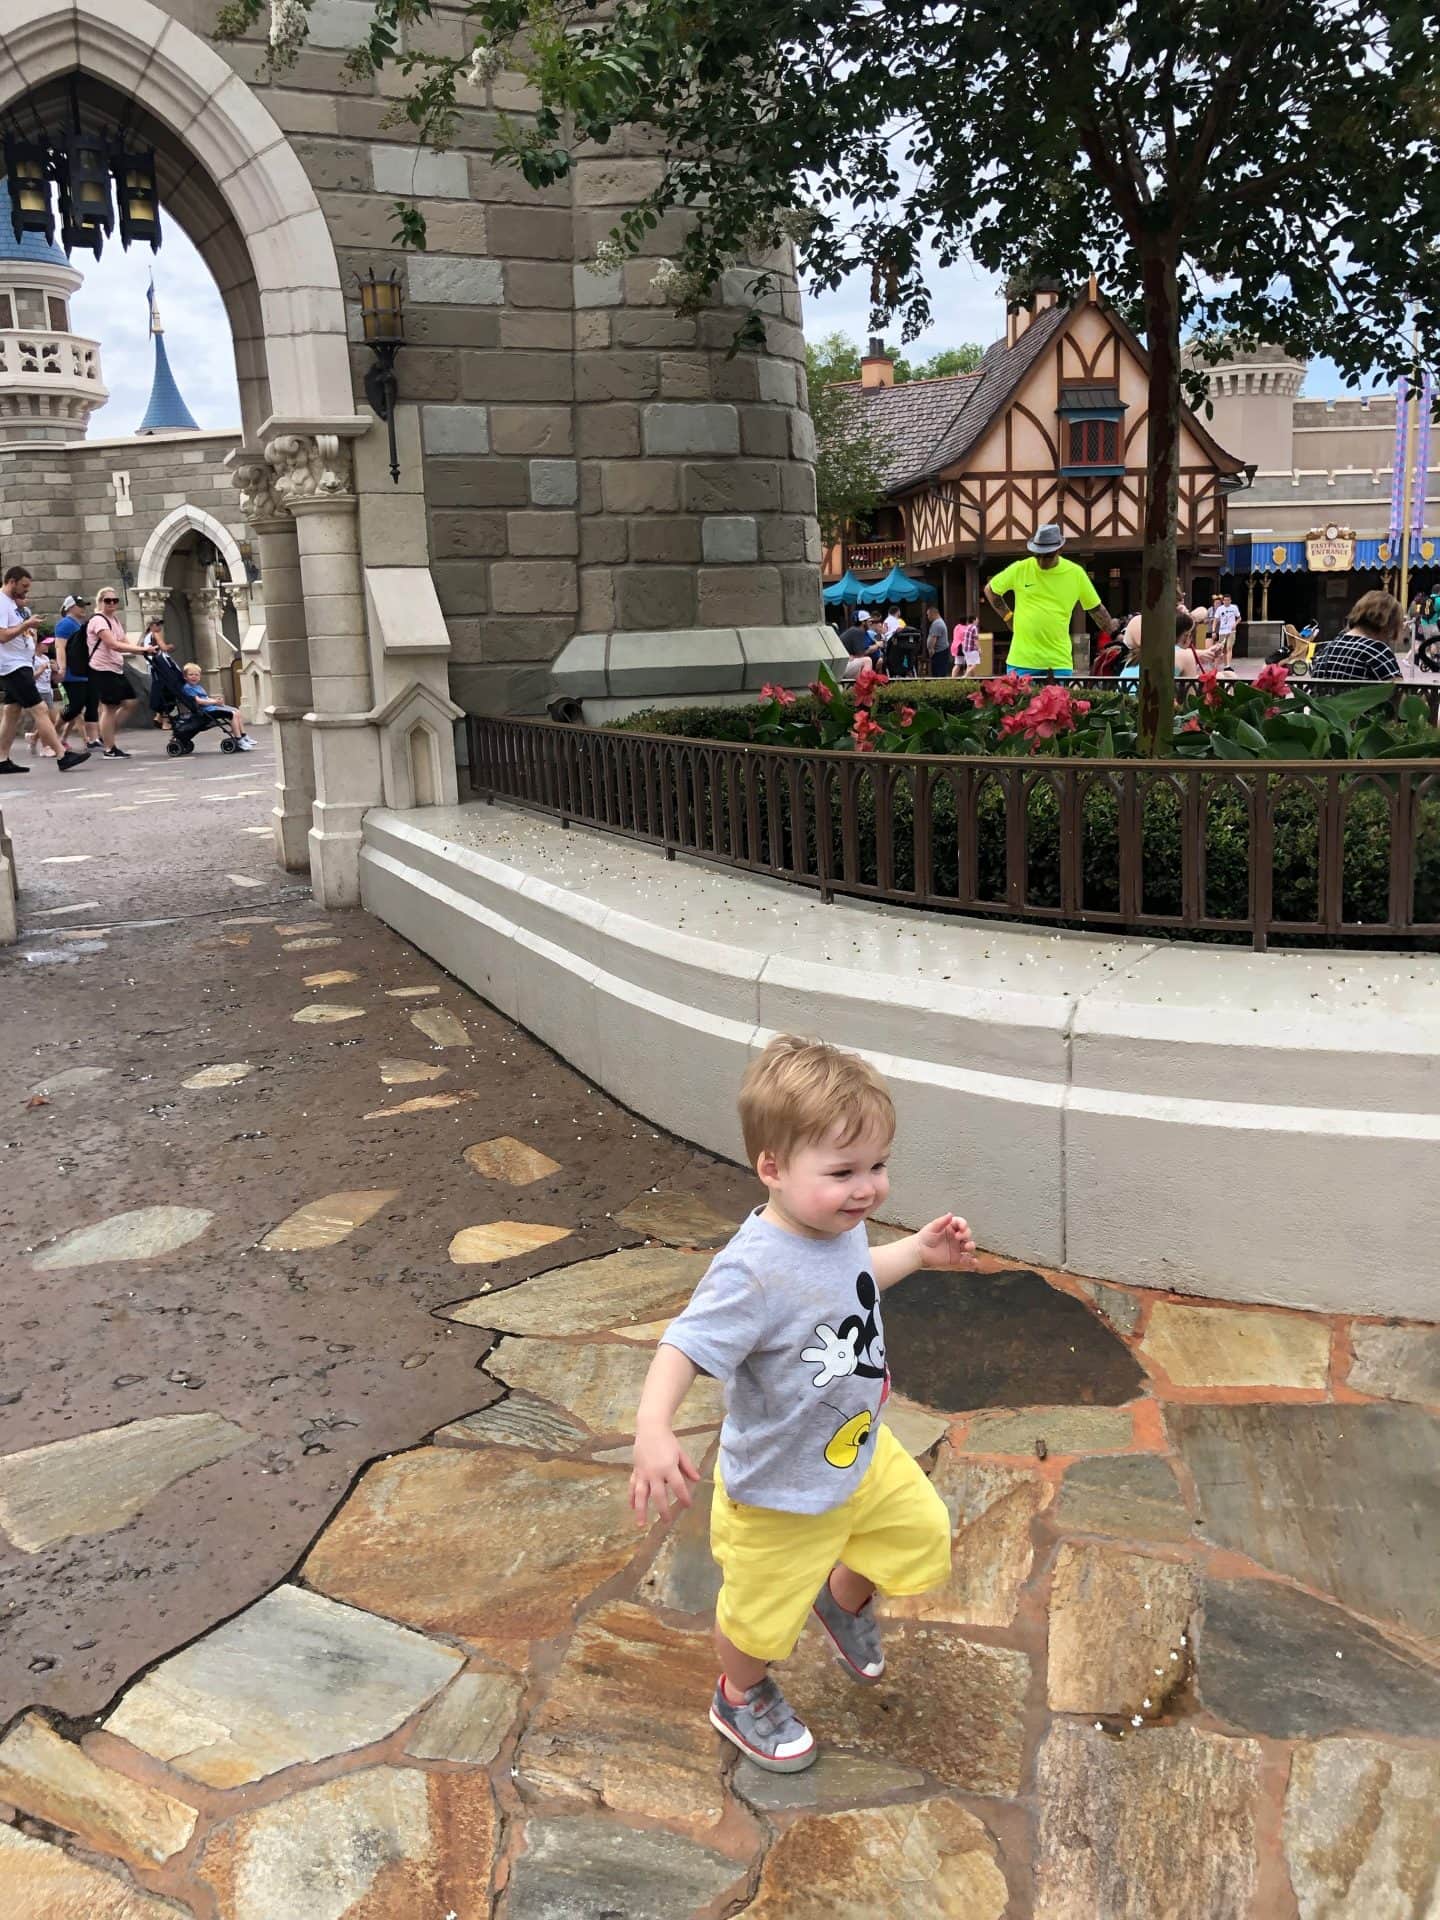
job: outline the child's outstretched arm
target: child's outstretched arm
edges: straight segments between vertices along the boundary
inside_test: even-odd
[[[953,1213],[938,1217],[917,1232],[889,1245],[871,1249],[870,1261],[876,1284],[883,1291],[921,1268],[948,1269],[973,1267],[975,1261],[976,1243],[967,1222]]]
[[[649,1369],[637,1413],[630,1500],[638,1526],[647,1524],[647,1507],[653,1502],[657,1515],[668,1522],[673,1516],[671,1500],[688,1509],[692,1503],[688,1485],[701,1477],[673,1432],[673,1418],[700,1369],[678,1348],[661,1343]]]

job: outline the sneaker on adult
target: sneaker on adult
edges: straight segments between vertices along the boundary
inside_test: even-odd
[[[27,775],[31,772],[30,768],[21,766],[8,757],[0,761],[0,776],[14,774]]]
[[[118,758],[126,758],[133,757],[126,751],[121,749],[116,745],[105,749],[102,757],[109,759]]]
[[[730,1700],[723,1677],[718,1681],[709,1715],[712,1726],[762,1769],[783,1774],[803,1771],[814,1763],[818,1750],[810,1731],[789,1706],[775,1681],[767,1675],[737,1703]]]
[[[814,1612],[831,1643],[833,1652],[855,1679],[868,1684],[878,1680],[884,1672],[885,1659],[879,1626],[875,1615],[873,1595],[856,1613],[846,1609],[835,1598],[828,1580],[814,1603]]]
[[[56,760],[57,770],[63,772],[71,770],[76,767],[87,763],[90,756],[86,753],[68,750]]]

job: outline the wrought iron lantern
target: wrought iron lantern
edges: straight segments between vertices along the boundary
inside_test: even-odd
[[[126,250],[134,242],[148,244],[155,250],[161,245],[158,192],[154,151],[130,152],[121,147],[110,157],[118,206],[120,239]]]
[[[62,243],[67,253],[86,246],[99,258],[105,238],[113,232],[115,219],[111,188],[111,157],[109,145],[102,135],[85,133],[77,127],[68,131],[53,150],[53,160],[59,187]]]
[[[53,244],[55,233],[55,218],[52,204],[48,154],[44,146],[6,136],[4,143],[5,170],[10,190],[12,228],[15,241],[19,243],[26,233],[37,233]]]
[[[128,591],[135,586],[135,578],[130,565],[130,553],[128,548],[120,546],[112,550],[117,574],[123,588]]]
[[[395,409],[398,393],[394,361],[405,344],[402,288],[398,271],[394,271],[384,280],[377,279],[372,266],[367,276],[359,281],[364,342],[375,357],[363,380],[366,397],[377,417],[388,424],[391,481],[398,484],[400,470],[396,440]]]

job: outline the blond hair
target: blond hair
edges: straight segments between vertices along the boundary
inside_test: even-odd
[[[893,1137],[896,1116],[891,1095],[879,1075],[860,1057],[823,1042],[779,1034],[745,1073],[739,1098],[739,1111],[747,1158],[752,1166],[768,1151],[782,1167],[796,1148],[830,1139],[839,1124],[838,1146],[849,1145],[871,1126]]]
[[[191,661],[183,663],[182,672],[187,673],[194,671],[198,674],[202,674],[202,670],[197,662]]]

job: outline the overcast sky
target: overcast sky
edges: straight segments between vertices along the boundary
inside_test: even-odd
[[[152,264],[171,366],[181,392],[199,426],[210,428],[237,428],[239,415],[227,316],[210,276],[191,243],[174,223],[167,223],[158,256],[138,245],[126,253],[114,242],[96,264],[83,252],[74,259],[87,278],[73,305],[75,331],[101,342],[103,371],[111,396],[89,430],[99,438],[133,433],[143,417],[151,386],[153,358],[147,331],[146,287]],[[972,266],[933,270],[931,284],[936,323],[908,352],[913,359],[970,340],[986,346],[1003,332],[1004,317],[998,283]],[[841,291],[806,301],[806,329],[812,338],[838,329],[863,342],[868,332],[868,280],[857,274]],[[1305,391],[1313,397],[1331,397],[1346,391],[1335,369],[1325,361],[1311,365]],[[900,329],[892,327],[889,338],[898,346]]]

